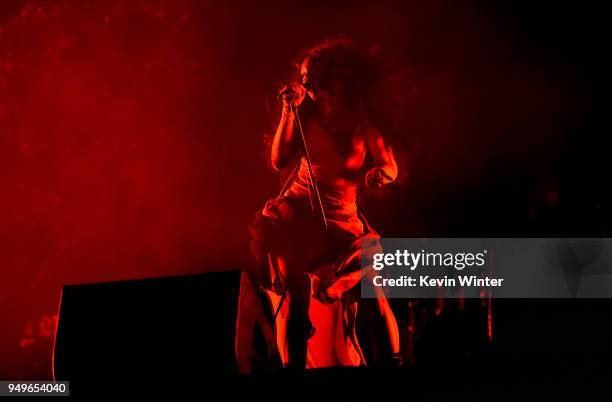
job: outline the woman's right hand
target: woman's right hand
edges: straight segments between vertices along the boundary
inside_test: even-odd
[[[282,100],[285,107],[289,107],[293,104],[297,107],[302,103],[307,93],[306,89],[303,85],[296,83],[291,83],[283,86],[279,92],[279,96]]]

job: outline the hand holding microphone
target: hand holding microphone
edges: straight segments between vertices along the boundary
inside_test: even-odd
[[[290,83],[283,86],[276,97],[280,98],[283,102],[284,107],[291,107],[291,105],[298,106],[302,103],[307,93],[306,88],[302,85],[298,83]]]

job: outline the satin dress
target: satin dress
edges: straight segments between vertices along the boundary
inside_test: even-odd
[[[322,166],[312,165],[327,223],[327,229],[322,223],[322,218],[309,176],[306,160],[302,157],[296,170],[287,187],[279,196],[268,201],[250,226],[252,252],[265,271],[263,283],[273,312],[279,310],[274,323],[276,343],[282,363],[286,365],[288,361],[287,325],[289,310],[289,296],[283,295],[287,287],[287,270],[292,269],[291,262],[298,260],[311,282],[309,316],[313,329],[307,343],[307,368],[316,368],[340,366],[363,366],[367,365],[355,331],[355,326],[360,296],[360,282],[363,276],[371,274],[371,268],[362,262],[370,260],[373,253],[380,251],[379,236],[369,225],[357,207],[357,185],[353,182],[338,184],[333,171]],[[385,324],[388,339],[394,352],[399,352],[399,335],[396,321],[385,296],[381,292],[375,301],[377,313]]]

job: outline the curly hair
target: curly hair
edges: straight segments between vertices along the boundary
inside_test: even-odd
[[[373,57],[364,51],[348,38],[339,38],[337,39],[328,39],[303,52],[295,63],[298,68],[307,58],[309,62],[309,69],[316,78],[320,90],[335,90],[340,92],[346,105],[355,108],[366,106],[371,96],[379,77],[378,67]]]

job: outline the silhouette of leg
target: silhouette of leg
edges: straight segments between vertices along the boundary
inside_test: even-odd
[[[289,308],[289,313],[287,325],[288,349],[288,367],[294,369],[302,370],[306,368],[307,350],[307,342],[310,331],[311,325],[308,312],[310,300],[310,280],[300,266],[292,265],[288,274]]]

